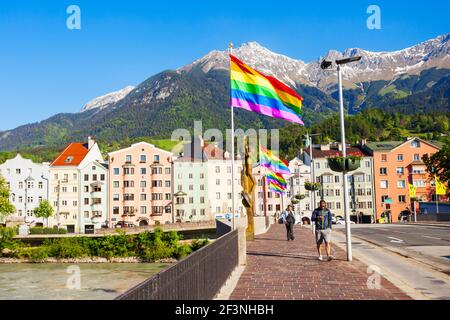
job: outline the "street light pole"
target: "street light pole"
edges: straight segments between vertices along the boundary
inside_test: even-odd
[[[341,137],[342,150],[342,154],[345,160],[347,156],[345,133],[345,119],[344,106],[342,73],[341,66],[350,63],[359,61],[363,57],[359,56],[352,57],[336,60],[335,62],[337,66],[338,79],[339,93],[340,115]],[[348,176],[346,167],[346,163],[344,166],[343,178],[344,198],[344,209],[346,225],[346,237],[347,259],[350,263],[352,260],[352,250],[351,233],[348,197]],[[330,69],[333,65],[333,61],[323,60],[320,67],[324,70]]]
[[[348,204],[348,176],[346,168],[346,165],[344,165],[343,179],[344,197],[344,212],[346,224],[346,239],[347,259],[350,263],[352,260],[352,246],[351,235],[350,218]],[[345,130],[345,119],[343,97],[343,91],[342,76],[341,65],[338,64],[337,68],[338,74],[339,89],[340,111],[341,138],[342,148],[342,152],[344,159],[347,157],[346,143]]]

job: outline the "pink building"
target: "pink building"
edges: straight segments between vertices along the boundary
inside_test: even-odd
[[[108,218],[109,226],[113,227],[119,222],[129,222],[139,226],[173,223],[173,193],[172,178],[173,164],[172,153],[155,147],[155,146],[145,142],[140,142],[128,148],[109,153],[108,156],[110,174],[109,185],[110,192],[109,197],[110,210]]]

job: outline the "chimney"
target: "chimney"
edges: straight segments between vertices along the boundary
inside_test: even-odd
[[[88,149],[90,150],[95,144],[95,140],[90,136],[88,138]]]

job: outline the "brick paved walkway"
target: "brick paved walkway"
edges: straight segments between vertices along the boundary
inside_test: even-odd
[[[273,225],[267,234],[256,237],[256,241],[248,244],[247,251],[247,266],[231,296],[231,300],[368,300],[405,300],[410,298],[399,289],[383,278],[381,283],[382,287],[380,290],[369,290],[366,284],[369,274],[367,274],[367,266],[356,260],[351,263],[345,262],[346,252],[333,245],[333,254],[337,260],[330,262],[322,262],[317,259],[317,253],[314,247],[314,238],[310,229],[295,227],[295,234],[296,238],[294,242],[287,242],[285,229],[284,225]]]

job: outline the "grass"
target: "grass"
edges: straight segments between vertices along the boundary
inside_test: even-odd
[[[398,90],[395,85],[391,85],[389,86],[384,88],[379,91],[379,95],[383,96],[383,97],[389,94],[392,94],[395,100],[396,99],[401,99],[406,97],[410,94],[406,92],[401,90]]]

